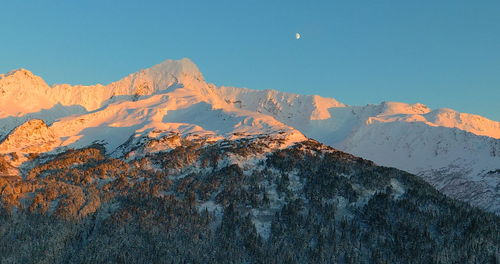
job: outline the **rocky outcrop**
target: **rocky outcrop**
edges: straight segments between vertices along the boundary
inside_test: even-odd
[[[60,140],[56,137],[51,129],[43,120],[34,119],[28,121],[11,131],[0,143],[0,153],[10,152],[31,153],[37,153],[49,151],[59,144]]]

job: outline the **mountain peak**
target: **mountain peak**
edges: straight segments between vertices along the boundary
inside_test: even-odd
[[[25,85],[28,84],[34,85],[45,86],[46,84],[44,80],[41,77],[37,76],[30,71],[26,69],[22,68],[18,68],[20,69],[13,70],[5,74],[0,74],[0,80],[4,82],[11,83],[17,83]]]
[[[431,109],[425,105],[420,103],[411,104],[399,102],[398,102],[385,101],[381,103],[382,111],[381,111],[383,115],[404,114],[425,114],[431,112]]]
[[[203,81],[203,76],[194,62],[187,58],[183,58],[179,60],[173,60],[169,59],[162,62],[145,70],[146,71],[155,75],[165,75],[165,74],[173,76],[176,78],[180,78],[185,76],[189,76]]]
[[[206,84],[201,73],[196,65],[190,60],[190,59],[185,58],[178,60],[166,60],[149,68],[143,69],[128,76],[116,82],[110,84],[108,87],[116,95],[122,94],[135,95],[149,95],[157,92],[166,90],[172,87],[199,87]]]
[[[14,76],[19,76],[30,77],[34,77],[35,75],[30,71],[24,68],[20,68],[11,71],[4,75],[6,76],[3,77]]]

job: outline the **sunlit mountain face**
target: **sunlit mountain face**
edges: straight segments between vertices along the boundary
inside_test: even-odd
[[[188,59],[168,60],[107,85],[75,86],[66,84],[49,86],[43,79],[22,68],[0,76],[0,262],[32,261],[54,263],[150,262],[159,258],[175,262],[281,262],[355,263],[366,262],[434,263],[463,262],[483,263],[498,259],[500,198],[500,123],[477,115],[462,113],[449,109],[431,109],[424,105],[391,102],[362,106],[349,106],[334,99],[313,95],[300,95],[277,91],[217,86],[206,81],[195,64]],[[40,254],[51,249],[51,254]]]
[[[349,153],[374,161],[380,165],[394,167],[419,175],[443,192],[448,195],[494,212],[500,212],[500,203],[497,187],[499,183],[500,123],[477,115],[461,113],[450,109],[439,109],[433,110],[422,104],[411,104],[392,102],[383,102],[376,105],[348,106],[332,98],[326,98],[315,95],[301,95],[269,90],[262,90],[217,86],[206,82],[195,64],[188,59],[168,60],[150,68],[139,71],[108,85],[81,86],[61,85],[48,86],[43,79],[24,69],[16,70],[0,76],[0,117],[1,153],[21,153],[16,161],[6,158],[13,167],[22,167],[28,153],[56,153],[71,148],[81,148],[97,142],[105,144],[107,152],[120,157],[124,144],[141,140],[158,140],[174,132],[185,138],[198,137],[206,138],[212,141],[253,137],[260,135],[278,135],[290,144],[310,138]]]

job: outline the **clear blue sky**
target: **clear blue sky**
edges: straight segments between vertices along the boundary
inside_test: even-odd
[[[191,58],[199,67],[208,81],[218,84],[259,89],[273,89],[304,94],[316,94],[335,98],[352,106],[385,101],[421,102],[433,108],[447,107],[500,120],[500,1],[441,0],[343,1],[250,1],[246,0],[236,1],[161,1],[91,0],[77,1],[55,0],[26,0],[22,1],[1,1],[0,6],[0,73],[24,66],[50,83],[92,84],[112,82],[140,69],[156,64],[166,59]],[[294,38],[296,31],[303,35],[299,41]]]

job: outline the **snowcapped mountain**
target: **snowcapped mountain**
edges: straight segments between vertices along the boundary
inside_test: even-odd
[[[395,167],[420,175],[438,189],[451,196],[499,213],[500,207],[500,123],[476,115],[460,113],[450,109],[430,109],[424,105],[386,102],[377,105],[349,106],[332,99],[318,96],[300,95],[269,90],[257,90],[229,87],[218,87],[205,81],[197,66],[188,59],[168,60],[150,68],[132,74],[119,81],[106,85],[85,86],[59,85],[49,86],[39,77],[23,69],[0,75],[0,153],[16,152],[20,153],[47,152],[84,147],[96,142],[105,143],[108,151],[119,157],[145,141],[156,141],[155,147],[142,148],[141,151],[158,151],[169,146],[157,143],[174,134],[184,138],[200,138],[211,141],[255,137],[266,133],[285,143],[282,147],[304,140],[308,137],[355,155],[372,160],[381,165]],[[19,159],[17,166],[24,160]]]

